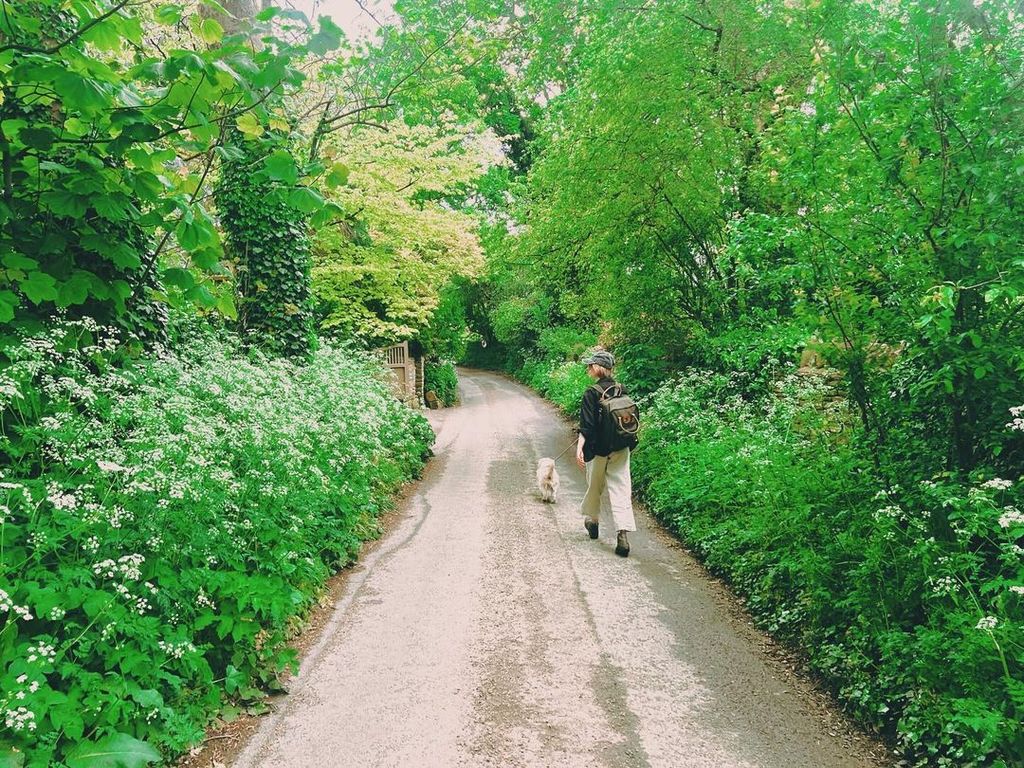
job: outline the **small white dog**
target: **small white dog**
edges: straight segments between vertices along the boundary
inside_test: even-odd
[[[555,467],[555,460],[550,458],[541,458],[538,463],[536,474],[537,483],[541,494],[541,501],[551,503],[555,503],[560,482],[558,474]]]

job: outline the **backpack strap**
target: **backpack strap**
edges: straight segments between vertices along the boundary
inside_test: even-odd
[[[599,393],[599,402],[602,402],[610,397],[608,393],[614,390],[618,390],[616,395],[612,396],[621,396],[624,391],[622,385],[617,382],[614,382],[603,390],[600,385],[595,383],[591,388],[595,390]]]

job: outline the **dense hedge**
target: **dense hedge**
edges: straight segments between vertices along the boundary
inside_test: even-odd
[[[448,361],[440,362],[430,361],[425,364],[424,371],[424,386],[426,391],[433,391],[442,406],[454,406],[458,401],[458,376],[454,363]]]
[[[137,761],[148,759],[144,740],[170,756],[198,740],[210,716],[230,700],[255,698],[293,658],[283,643],[333,571],[353,559],[362,540],[375,534],[375,519],[396,486],[418,472],[433,437],[427,422],[390,397],[377,361],[325,346],[305,365],[239,353],[230,337],[193,338],[177,352],[131,360],[118,340],[86,320],[7,348],[8,365],[0,374],[3,419],[0,505],[0,715],[4,720],[0,760],[11,746],[22,752],[29,766],[81,765],[82,743],[135,751]]]
[[[521,368],[514,371],[514,375],[548,399],[555,403],[566,415],[578,416],[582,394],[592,382],[587,376],[585,366],[578,362],[561,362],[549,360],[531,360],[524,363]]]
[[[1024,683],[1024,576],[1020,544],[1024,528],[1018,484],[983,474],[961,483],[947,475],[887,488],[879,484],[848,404],[824,379],[791,374],[765,378],[692,371],[663,386],[646,404],[641,448],[634,456],[634,475],[654,513],[680,534],[713,570],[727,577],[766,629],[805,651],[811,665],[833,688],[844,705],[866,724],[895,735],[906,757],[915,765],[1008,766],[1024,764]]]

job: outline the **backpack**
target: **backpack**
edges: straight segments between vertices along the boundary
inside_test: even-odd
[[[602,441],[614,451],[636,447],[638,440],[638,432],[640,423],[638,406],[625,392],[621,384],[614,384],[603,390],[597,384],[593,387],[600,393],[599,406],[599,428]]]

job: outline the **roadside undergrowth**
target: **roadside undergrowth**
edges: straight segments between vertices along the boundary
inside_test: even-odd
[[[170,351],[134,356],[129,340],[84,320],[9,345],[4,351],[10,362],[0,381],[5,464],[0,492],[0,597],[4,613],[0,639],[0,677],[6,746],[27,766],[90,765],[90,756],[107,750],[139,763],[175,755],[202,738],[208,720],[228,704],[258,700],[296,656],[285,644],[332,574],[356,557],[362,541],[377,534],[377,518],[399,486],[419,472],[434,437],[426,420],[391,397],[379,363],[369,356],[325,345],[305,365],[241,352],[232,336],[207,331]]]

